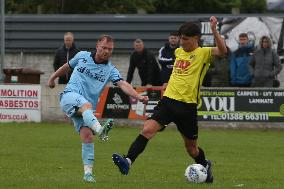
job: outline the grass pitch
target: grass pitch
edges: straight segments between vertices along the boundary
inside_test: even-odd
[[[185,151],[183,143],[179,134],[175,128],[169,128],[152,139],[144,152],[134,163],[128,176],[123,176],[113,164],[111,158],[112,152],[126,153],[129,146],[142,128],[117,127],[112,130],[109,141],[105,143],[95,140],[95,166],[96,184],[84,183],[81,159],[81,143],[79,137],[71,125],[66,124],[24,123],[0,123],[0,137],[1,141],[0,156],[0,189],[86,189],[112,189],[186,189],[190,188],[199,189],[207,188],[214,189],[244,188],[249,189],[277,189],[284,188],[284,165],[283,161],[284,153],[284,131],[258,130],[244,130],[200,129],[199,140],[199,145],[205,150],[207,157],[213,161],[214,184],[194,184],[186,182],[183,175],[186,168],[189,164],[194,163]]]

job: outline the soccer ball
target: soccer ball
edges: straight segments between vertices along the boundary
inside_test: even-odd
[[[203,165],[199,164],[192,164],[187,167],[185,171],[185,175],[186,179],[190,182],[197,183],[201,183],[205,182],[205,181],[207,177],[207,171],[205,167]]]

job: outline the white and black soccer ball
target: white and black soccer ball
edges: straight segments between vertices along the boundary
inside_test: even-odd
[[[192,164],[187,167],[185,171],[185,175],[186,179],[190,182],[197,183],[201,183],[205,182],[205,181],[207,177],[207,171],[205,167],[203,165],[199,164]]]

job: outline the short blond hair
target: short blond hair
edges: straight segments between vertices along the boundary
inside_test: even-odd
[[[65,34],[64,32],[64,37],[67,36],[72,36],[70,37],[74,38],[74,34],[71,32],[66,32]]]
[[[97,42],[98,43],[104,40],[105,38],[107,42],[114,42],[114,40],[112,36],[104,34],[102,34],[99,38]]]

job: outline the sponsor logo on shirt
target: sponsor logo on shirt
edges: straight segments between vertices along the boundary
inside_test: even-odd
[[[178,74],[186,74],[188,69],[189,69],[190,64],[192,63],[186,60],[177,60],[177,61],[174,67],[175,67],[174,72]]]
[[[96,80],[101,81],[99,82],[104,82],[106,78],[105,79],[105,75],[103,71],[104,70],[101,70],[97,73],[89,71],[91,70],[85,67],[78,67],[77,70],[79,72],[85,74],[90,77],[95,79]]]

